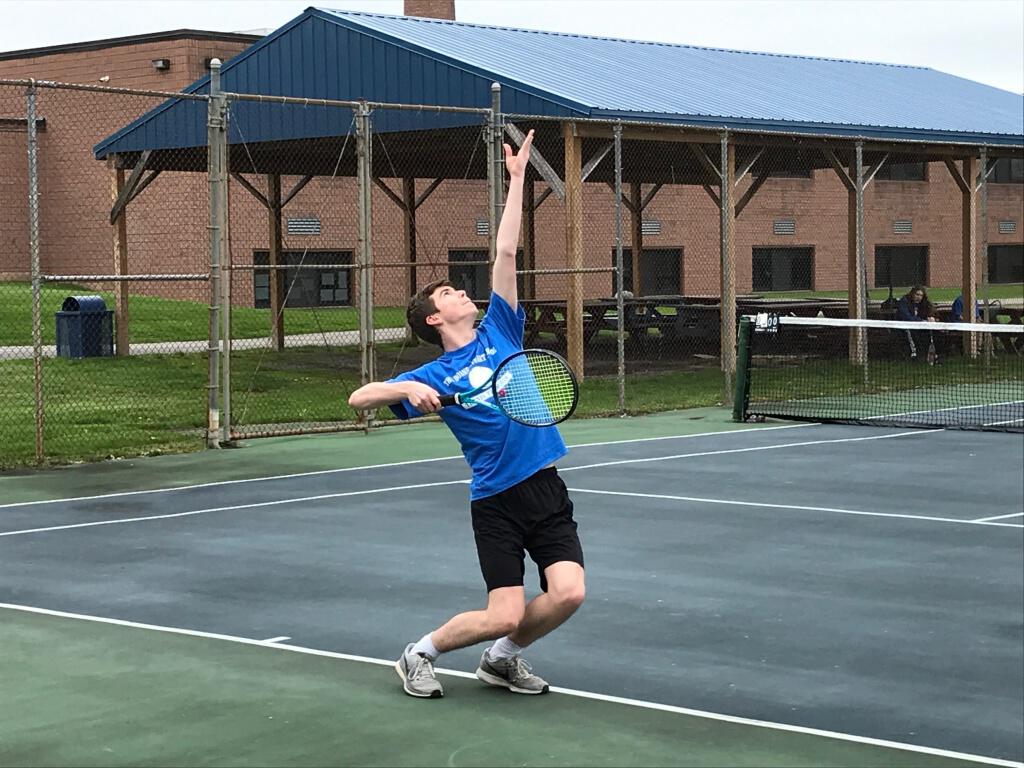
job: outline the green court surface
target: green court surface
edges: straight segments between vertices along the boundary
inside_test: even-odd
[[[591,699],[557,692],[537,697],[518,696],[460,676],[442,675],[447,696],[440,700],[415,700],[403,695],[392,666],[296,652],[272,647],[1,609],[0,642],[4,650],[3,696],[0,700],[0,766],[514,766],[952,766],[972,763],[946,757]]]

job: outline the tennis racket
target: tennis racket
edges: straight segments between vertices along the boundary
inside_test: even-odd
[[[577,381],[567,362],[555,353],[539,349],[527,349],[515,353],[502,361],[488,380],[479,386],[463,392],[441,395],[440,400],[442,407],[459,406],[466,408],[482,406],[502,413],[515,422],[528,426],[539,427],[551,426],[569,418],[577,407],[579,390]]]

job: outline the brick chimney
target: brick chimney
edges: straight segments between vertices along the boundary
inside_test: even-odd
[[[450,20],[455,21],[455,0],[404,0],[404,15],[409,16]]]

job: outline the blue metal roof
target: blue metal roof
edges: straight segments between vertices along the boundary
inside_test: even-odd
[[[701,126],[921,141],[1024,145],[1024,96],[926,68],[705,48],[505,28],[421,18],[311,8],[224,65],[221,78],[226,91],[317,98],[482,107],[489,107],[491,82],[502,83],[502,109],[507,113],[668,121]],[[173,99],[95,147],[97,154],[199,145],[205,142],[205,117],[196,125],[201,109]],[[249,125],[234,124],[247,141],[296,139],[339,134],[339,111],[320,114],[320,110],[275,107],[281,119],[257,119],[253,108]],[[411,118],[386,117],[377,130],[409,129]],[[185,92],[208,91],[208,77],[190,86]],[[458,124],[449,115],[421,128]]]

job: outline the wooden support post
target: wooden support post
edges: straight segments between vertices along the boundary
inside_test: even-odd
[[[523,269],[528,270],[536,270],[536,236],[535,215],[536,205],[535,186],[532,179],[527,179],[524,184],[523,209]],[[523,282],[523,298],[530,299],[536,299],[536,274],[527,274]]]
[[[581,269],[583,265],[583,245],[582,240],[583,218],[582,193],[582,139],[576,135],[573,122],[565,122],[563,126],[565,180],[566,236],[566,268],[571,269]],[[567,360],[578,378],[582,381],[584,371],[583,348],[583,282],[581,272],[568,274],[568,289],[566,318]]]
[[[631,183],[630,188],[630,207],[629,205],[631,224],[631,259],[632,293],[638,297],[642,295],[641,287],[642,274],[641,265],[643,246],[642,222],[643,214],[641,183]]]
[[[269,281],[271,328],[271,344],[273,349],[280,351],[284,349],[284,322],[283,305],[285,298],[285,271],[276,267],[282,266],[282,226],[281,179],[279,174],[269,174],[267,178],[268,193],[269,255],[270,277]]]
[[[417,291],[417,268],[415,263],[417,259],[416,228],[416,212],[415,179],[407,177],[403,179],[402,211],[404,224],[403,228],[405,252],[405,259],[409,264],[409,297],[413,296]]]
[[[978,270],[976,266],[977,220],[977,196],[975,192],[975,181],[978,166],[974,157],[967,157],[962,162],[962,177],[965,183],[961,190],[962,210],[962,272],[963,322],[976,323],[976,313],[975,309],[978,291]],[[972,333],[967,335],[964,353],[969,357],[976,357],[978,353],[978,335]]]
[[[727,133],[721,136],[721,180],[719,193],[720,205],[721,265],[720,355],[724,389],[723,402],[730,402],[736,370],[736,319],[734,209],[734,195],[736,164],[735,145],[730,142]]]
[[[128,282],[118,282],[115,289],[115,308],[116,352],[117,356],[128,356],[130,351],[129,286]],[[126,216],[126,205],[120,211],[114,223],[113,255],[114,273],[118,275],[127,275],[129,271]],[[125,185],[125,170],[116,163],[116,158],[112,158],[107,162],[112,172],[112,200],[117,201],[123,192]]]

